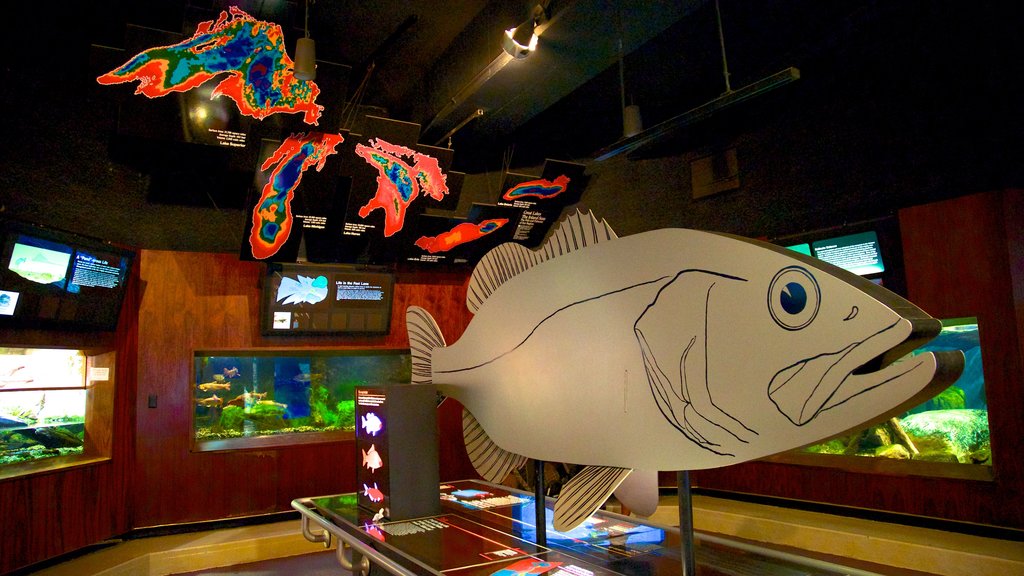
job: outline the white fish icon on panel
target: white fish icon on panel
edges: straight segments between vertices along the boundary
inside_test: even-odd
[[[431,383],[464,405],[464,435],[472,462],[484,479],[499,481],[526,458],[588,465],[563,488],[555,507],[555,528],[564,531],[581,524],[632,471],[687,470],[726,466],[818,442],[900,412],[938,393],[961,373],[964,358],[959,352],[907,354],[939,333],[941,323],[901,297],[847,271],[771,244],[728,235],[682,229],[663,229],[617,238],[605,222],[577,212],[562,222],[536,252],[512,242],[493,249],[476,265],[466,299],[474,317],[459,340],[449,347],[427,310],[411,306],[407,314],[414,382]]]
[[[361,450],[362,454],[362,465],[372,472],[374,472],[383,466],[382,459],[376,449],[372,444],[369,450]]]

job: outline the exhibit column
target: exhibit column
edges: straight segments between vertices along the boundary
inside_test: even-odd
[[[544,485],[544,462],[540,460],[534,460],[535,472],[535,503],[536,545],[546,547],[546,505]]]
[[[678,471],[677,476],[677,483],[680,539],[682,566],[682,576],[696,576],[694,554],[693,520],[692,513],[692,503],[688,471]]]

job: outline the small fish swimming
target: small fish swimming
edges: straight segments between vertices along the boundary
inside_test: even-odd
[[[199,399],[196,401],[197,405],[205,407],[217,407],[223,405],[223,399],[220,398],[215,394],[209,398]]]
[[[361,426],[367,434],[374,436],[382,429],[383,423],[377,415],[373,412],[369,412],[366,414],[361,416]]]
[[[224,382],[226,377],[222,374],[214,374],[213,377],[214,381],[219,382]]]
[[[211,382],[200,384],[196,387],[201,391],[206,392],[216,390],[228,390],[231,388],[231,384],[226,382]]]
[[[227,378],[236,378],[240,377],[240,371],[238,367],[233,367],[229,369],[225,367],[223,371],[223,376]]]
[[[378,488],[376,483],[374,483],[373,488],[369,487],[365,484],[363,484],[364,488],[364,496],[366,496],[373,502],[380,502],[384,499],[384,495]]]
[[[938,351],[903,357],[939,333],[941,323],[901,297],[865,279],[821,261],[766,243],[723,234],[680,229],[661,229],[618,238],[605,222],[578,212],[561,222],[537,251],[512,242],[498,246],[483,257],[474,270],[467,292],[467,305],[475,315],[457,342],[449,346],[428,312],[412,305],[407,314],[414,383],[431,383],[464,406],[464,435],[471,461],[484,479],[499,482],[528,458],[587,466],[564,486],[555,506],[555,528],[562,532],[580,525],[613,491],[635,512],[657,501],[656,472],[726,466],[812,444],[902,412],[947,387],[962,371],[963,354]],[[515,397],[516,416],[508,414],[509,399]]]
[[[375,449],[375,445],[371,444],[370,450],[361,450],[362,454],[362,465],[372,472],[374,472],[383,466],[382,460],[379,454]]]
[[[300,383],[307,383],[311,382],[311,373],[301,373],[293,377],[293,381]]]
[[[266,393],[257,393],[246,390],[244,393],[237,396],[226,403],[227,405],[244,406],[248,403],[250,406],[263,399],[266,395]]]

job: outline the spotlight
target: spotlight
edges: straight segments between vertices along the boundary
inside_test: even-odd
[[[505,52],[517,59],[525,58],[536,49],[538,38],[536,27],[547,19],[544,7],[538,3],[533,9],[529,19],[516,27],[507,29],[504,33],[502,39],[502,47]]]

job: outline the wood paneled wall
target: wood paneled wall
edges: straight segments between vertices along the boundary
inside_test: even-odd
[[[134,446],[132,403],[135,396],[135,359],[136,311],[138,307],[138,273],[136,268],[130,279],[117,332],[98,334],[31,331],[27,332],[4,332],[0,338],[5,345],[70,347],[97,350],[114,350],[116,354],[112,375],[115,385],[113,405],[113,429],[109,440],[110,460],[79,467],[0,481],[0,570],[1,574],[76,550],[127,532],[131,528],[128,493]]]
[[[330,494],[355,490],[355,453],[353,441],[253,450],[196,453],[190,451],[191,371],[194,349],[306,348],[329,349],[409,346],[404,318],[406,306],[414,303],[432,311],[446,337],[452,342],[460,336],[471,316],[465,306],[465,275],[400,275],[396,284],[390,335],[377,337],[262,337],[259,332],[259,285],[263,267],[256,263],[239,261],[236,255],[143,251],[140,258],[143,291],[138,322],[138,390],[134,406],[137,415],[135,471],[132,480],[133,527],[144,527],[289,510],[290,501],[298,497]],[[149,395],[157,395],[157,408],[147,408]]]
[[[887,476],[829,468],[758,462],[693,473],[693,484],[698,487],[791,498],[976,523],[1024,529],[1024,456],[1020,441],[1024,434],[1024,418],[1020,415],[1024,400],[1024,367],[1022,363],[1024,327],[1024,235],[1021,224],[1024,213],[1024,191],[984,193],[901,210],[899,216],[909,299],[937,318],[978,317],[991,431],[994,481],[946,479],[908,475]]]

